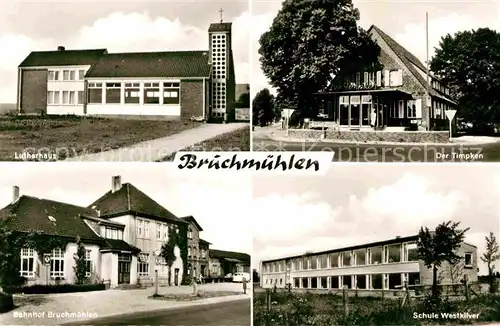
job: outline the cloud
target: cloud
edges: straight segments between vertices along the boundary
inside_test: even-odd
[[[33,193],[32,195],[42,198],[75,205],[85,207],[87,206],[97,199],[94,194],[87,192],[74,189],[63,188],[59,187],[55,187],[47,191],[42,194],[37,194]]]
[[[459,31],[469,30],[487,26],[500,30],[500,24],[498,19],[493,21],[485,21],[471,14],[465,14],[451,13],[444,15],[434,16],[432,10],[429,19],[429,56],[431,59],[435,52],[433,48],[438,47],[440,39],[448,33],[453,34]],[[404,24],[405,21],[415,21],[414,14],[409,14],[411,10],[404,12],[398,12],[399,20],[403,23],[389,26],[391,28],[383,29],[404,47],[415,55],[425,64],[426,58],[426,44],[425,23],[425,19],[418,19],[417,23],[412,22]],[[268,30],[272,23],[281,6],[280,2],[272,6],[267,3],[253,5],[258,8],[258,14],[254,15],[253,19],[252,40],[253,47],[251,48],[252,56],[252,85],[255,92],[263,88],[270,88],[269,82],[260,69],[260,65],[258,52],[259,46],[258,40],[261,34]],[[361,18],[358,24],[366,29],[373,24],[384,26],[390,15],[381,15],[380,11],[382,4],[369,4],[365,1],[359,1],[356,5],[361,11]],[[500,6],[495,7],[500,18]]]
[[[67,39],[54,38],[39,40],[35,40],[26,35],[6,34],[0,38],[0,102],[16,103],[17,77],[17,67],[26,56],[32,51],[53,50],[59,45],[64,45],[69,49],[107,48],[109,52],[171,51],[180,50],[208,50],[208,26],[204,29],[183,23],[180,19],[171,20],[163,17],[152,18],[148,12],[136,12],[128,13],[116,12],[100,18],[90,24],[83,26],[75,32],[73,36]],[[236,80],[239,84],[249,82],[249,73],[250,67],[248,51],[249,45],[249,35],[248,28],[250,19],[247,11],[233,20],[233,53],[235,62]]]
[[[265,88],[269,88],[272,93],[276,92],[274,88],[270,87],[268,79],[266,78],[261,69],[260,58],[258,51],[260,47],[259,42],[261,35],[267,31],[271,26],[274,18],[276,14],[275,12],[271,12],[263,14],[257,14],[252,16],[251,43],[251,80],[252,88],[251,86],[252,98],[256,93]]]
[[[36,42],[30,38],[24,35],[10,34],[6,34],[4,35],[0,35],[0,103],[13,103],[16,101],[17,83],[17,68],[18,66],[30,52],[32,48],[36,45]],[[44,43],[45,41],[41,39],[40,43]]]
[[[252,220],[254,239],[254,249],[255,255],[262,257],[264,254],[268,258],[287,252],[293,252],[293,249],[302,250],[311,250],[311,243],[324,228],[335,223],[335,218],[340,214],[341,210],[333,207],[326,202],[322,201],[318,194],[312,193],[305,193],[300,195],[286,195],[272,194],[267,196],[255,198],[252,204]],[[307,238],[307,244],[302,240]]]
[[[484,22],[468,15],[462,15],[455,13],[453,13],[448,15],[435,18],[429,16],[429,58],[433,57],[435,53],[435,48],[439,47],[439,43],[442,37],[448,34],[452,35],[459,31],[469,30],[484,27]],[[426,40],[425,21],[418,23],[409,23],[405,25],[402,32],[394,35],[395,39],[404,47],[415,55],[425,64],[426,58]]]
[[[318,251],[389,239],[398,236],[407,236],[416,234],[422,225],[432,228],[443,221],[456,220],[459,212],[470,207],[469,196],[456,190],[445,191],[433,190],[434,182],[419,174],[407,173],[393,183],[369,189],[362,195],[351,195],[345,203],[335,207],[324,201],[314,193],[310,193],[281,196],[277,194],[254,199],[254,215],[260,216],[256,222],[254,251],[255,250],[256,261],[287,255],[301,254],[307,251]]]
[[[151,195],[156,200],[179,217],[191,215],[197,220],[204,230],[201,234],[202,238],[212,243],[211,248],[224,250],[245,252],[250,254],[252,250],[252,232],[251,227],[253,223],[249,208],[251,204],[251,181],[248,177],[235,176],[231,178],[218,178],[214,176],[199,179],[194,182],[187,180],[175,185],[165,193]]]
[[[466,195],[458,191],[442,192],[433,191],[431,187],[433,183],[424,176],[408,173],[392,184],[378,188],[369,189],[365,196],[359,198],[355,196],[351,197],[349,205],[349,212],[352,219],[360,221],[369,216],[368,222],[373,229],[382,231],[388,227],[402,232],[417,232],[421,225],[432,227],[443,221],[452,219],[463,207],[468,205],[468,199]]]

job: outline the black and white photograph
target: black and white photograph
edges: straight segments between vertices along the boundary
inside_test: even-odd
[[[291,1],[256,1],[252,3],[252,18],[257,24],[251,33],[252,77],[252,108],[253,150],[258,151],[335,151],[334,161],[351,162],[483,162],[500,161],[500,118],[498,97],[500,61],[499,49],[500,7],[496,1],[366,1],[356,0],[336,1],[295,0]]]
[[[249,37],[250,17],[248,1],[211,2],[207,1],[89,1],[27,1],[3,0],[0,12],[0,149],[0,161],[138,161],[143,162],[170,161],[177,151],[250,150]]]
[[[417,325],[498,324],[500,317],[499,303],[500,265],[499,239],[500,233],[500,173],[496,165],[469,165],[412,164],[336,164],[324,176],[308,177],[293,175],[254,177],[253,188],[254,243],[251,267],[260,280],[254,283],[253,310],[253,325]]]
[[[126,325],[251,325],[251,255],[253,243],[251,230],[244,221],[250,221],[250,215],[241,207],[251,207],[251,179],[248,175],[227,173],[214,175],[202,172],[194,174],[181,173],[171,164],[143,163],[1,163],[0,168],[3,172],[0,178],[0,325],[58,325],[63,324]]]

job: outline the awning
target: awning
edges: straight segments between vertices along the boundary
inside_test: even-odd
[[[242,263],[242,261],[237,259],[231,258],[224,258],[225,261],[237,263]]]

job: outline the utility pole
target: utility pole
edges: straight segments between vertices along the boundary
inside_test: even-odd
[[[427,130],[430,131],[431,127],[431,120],[432,104],[432,100],[430,94],[430,86],[429,65],[429,44],[428,23],[428,12],[426,12],[426,25],[425,29],[426,37],[426,82],[427,93],[425,106],[426,105],[427,107],[427,112],[426,117],[428,121],[427,122]]]

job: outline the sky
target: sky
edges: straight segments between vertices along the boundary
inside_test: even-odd
[[[360,10],[360,26],[367,29],[373,24],[379,27],[425,63],[426,56],[425,18],[427,11],[429,16],[429,57],[433,56],[434,48],[438,46],[440,38],[449,33],[486,27],[500,31],[500,0],[483,1],[479,0],[470,1],[457,0],[453,1],[383,0],[354,0],[354,6]],[[266,78],[261,71],[258,52],[260,35],[269,29],[275,16],[281,7],[281,1],[271,0],[255,0],[252,4],[252,15],[253,27],[251,33],[251,74],[252,78],[251,85],[251,91],[254,95],[260,90],[267,87],[272,90]]]
[[[62,1],[20,0],[1,0],[0,5],[0,103],[16,103],[17,67],[31,51],[55,50],[60,45],[73,49],[107,48],[109,52],[132,52],[188,50],[208,50],[208,28],[210,23],[221,21],[219,9],[223,8],[223,21],[233,23],[232,38],[237,83],[249,83],[250,64],[249,59],[249,33],[250,19],[248,2],[238,0],[211,2],[206,0],[186,1],[159,0],[153,1],[127,1],[109,0],[102,2],[94,1],[66,0]]]
[[[482,164],[407,164],[350,164],[332,165],[326,175],[314,177],[292,176],[254,177],[253,188],[254,244],[252,260],[253,268],[258,268],[259,262],[263,260],[302,254],[308,251],[312,252],[338,248],[418,234],[420,227],[425,226],[431,229],[443,222],[450,221],[460,222],[460,228],[471,228],[466,234],[465,241],[478,247],[478,256],[483,254],[486,246],[485,237],[491,230],[500,242],[500,172],[498,165]],[[487,274],[486,265],[478,259],[480,274]],[[500,271],[500,260],[496,265]]]
[[[251,253],[252,249],[252,235],[247,223],[241,222],[250,220],[246,211],[240,207],[249,207],[251,198],[251,178],[240,173],[209,174],[204,172],[194,173],[182,173],[172,164],[148,163],[133,164],[117,163],[18,163],[0,163],[0,208],[6,207],[12,200],[13,186],[19,186],[21,194],[83,206],[88,206],[111,189],[112,176],[121,175],[122,183],[129,182],[179,217],[192,215],[202,227],[201,238],[212,243],[210,248],[215,249]]]

